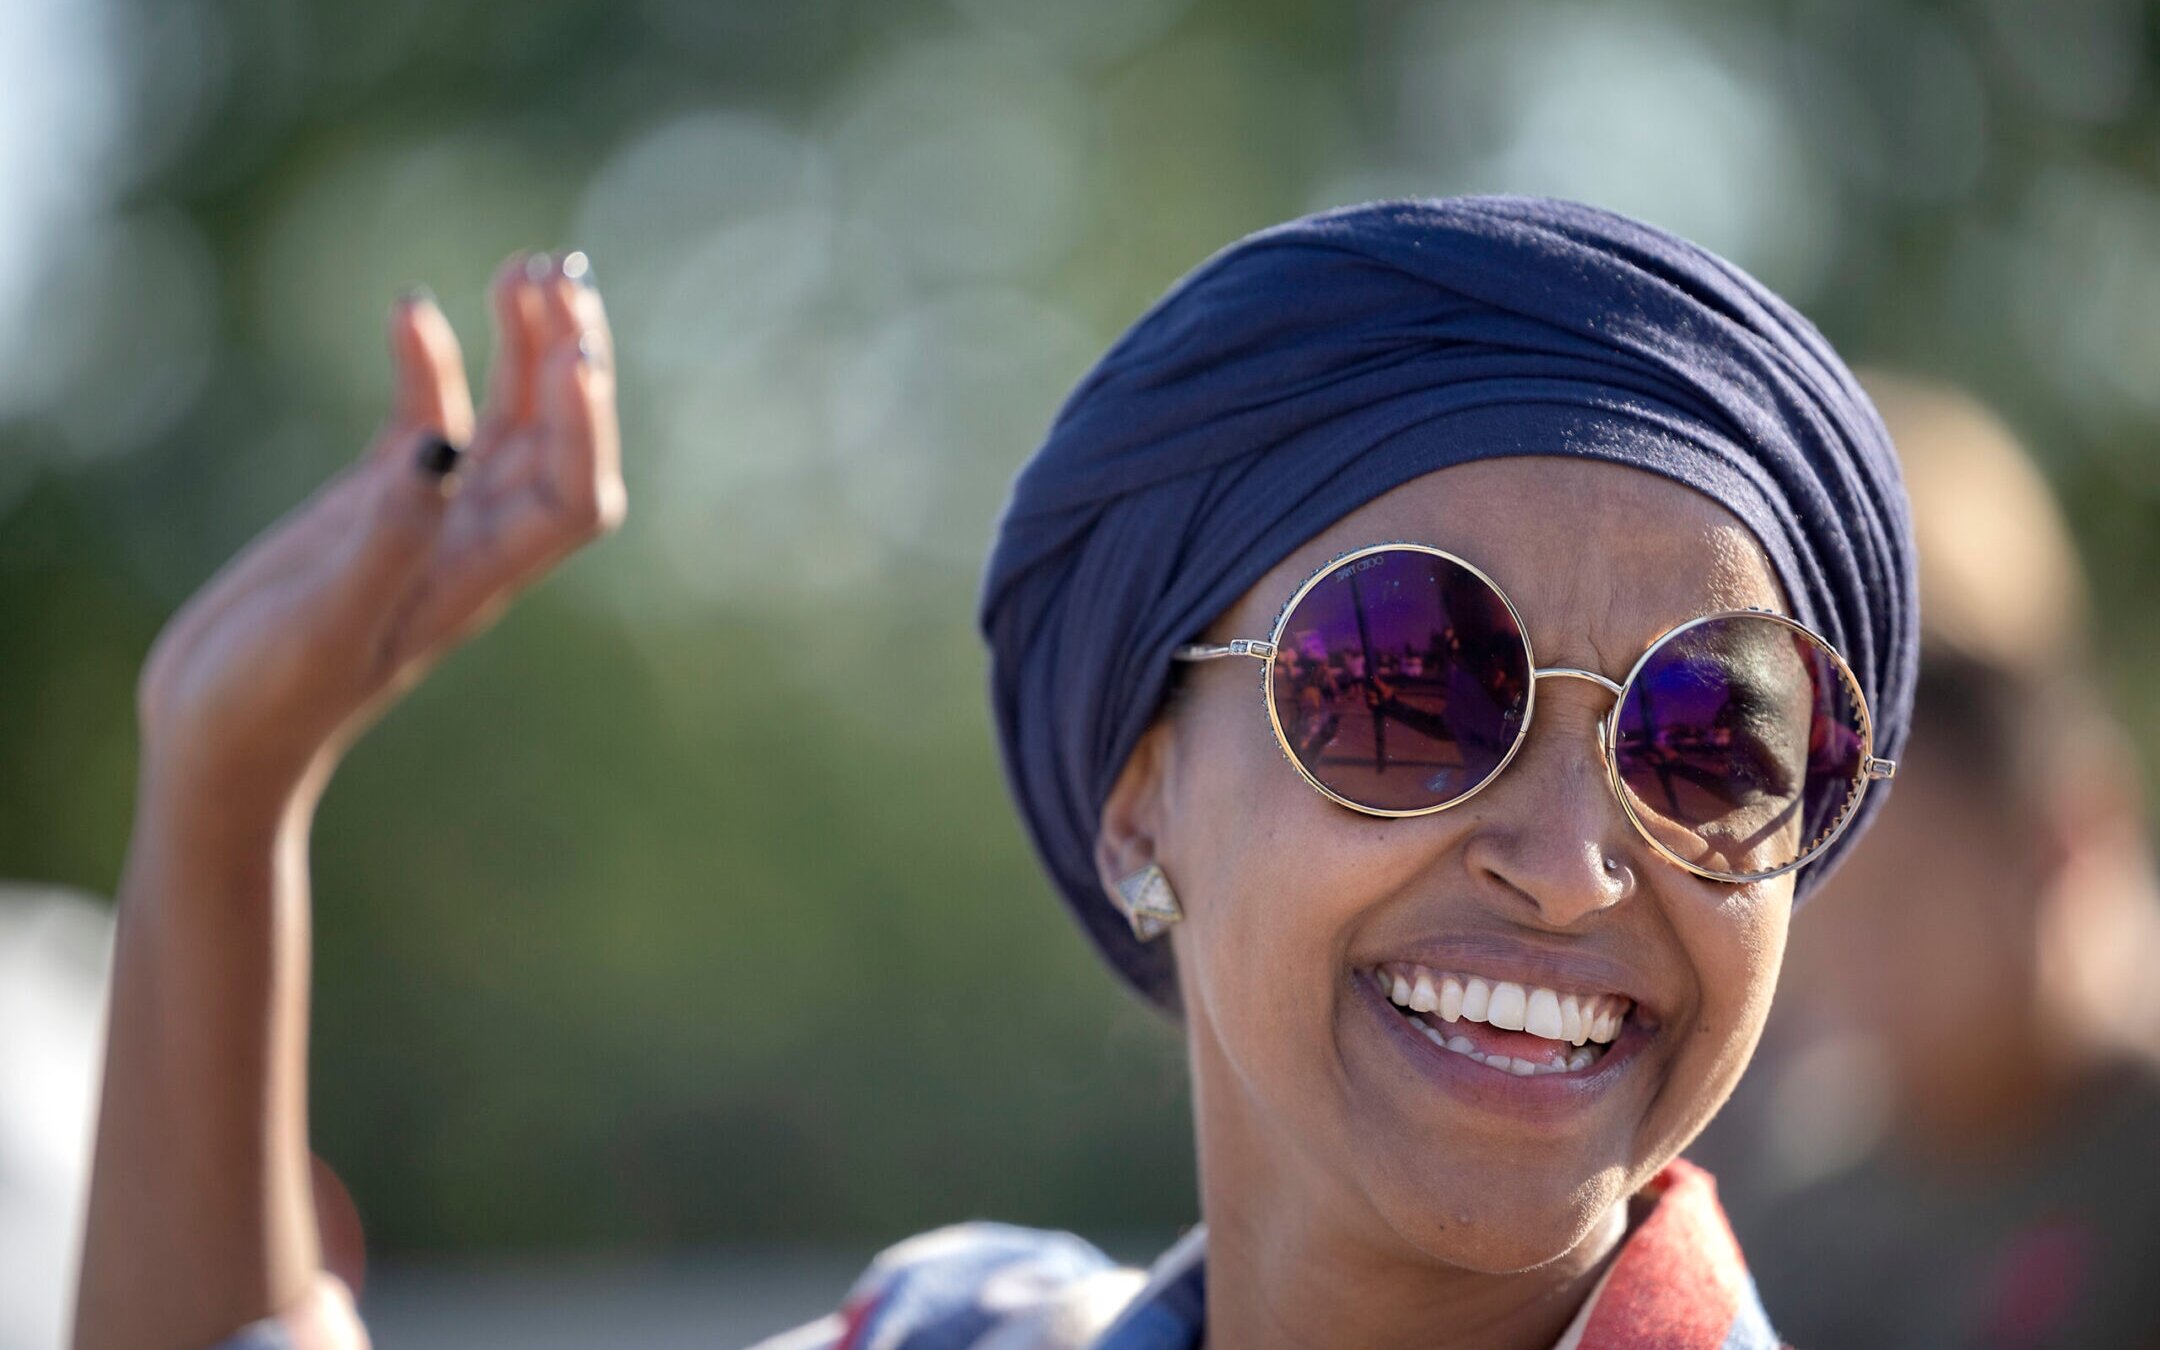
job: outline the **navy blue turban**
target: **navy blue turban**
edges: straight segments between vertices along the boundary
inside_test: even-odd
[[[993,707],[1009,780],[1040,856],[1087,932],[1129,983],[1160,1004],[1176,1001],[1167,943],[1140,944],[1104,895],[1091,859],[1102,804],[1163,699],[1175,644],[1193,640],[1282,558],[1359,505],[1423,473],[1471,460],[1516,455],[1578,456],[1642,467],[1704,492],[1753,528],[1797,613],[1849,659],[1878,722],[1879,754],[1895,756],[1906,734],[1917,656],[1915,564],[1908,506],[1885,428],[1846,367],[1811,323],[1735,266],[1688,242],[1626,217],[1579,204],[1534,198],[1483,197],[1373,204],[1316,215],[1255,234],[1207,260],[1142,316],[1074,389],[1016,482],[986,569],[979,622],[990,648]],[[1799,873],[1802,892],[1828,874],[1827,857]],[[1833,849],[1838,852],[1862,833],[1858,820]]]

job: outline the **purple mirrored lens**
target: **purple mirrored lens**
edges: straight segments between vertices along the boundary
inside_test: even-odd
[[[1863,716],[1857,691],[1827,648],[1791,626],[1768,617],[1745,615],[1710,620],[1667,638],[1638,670],[1617,711],[1616,768],[1642,827],[1676,855],[1706,870],[1748,876],[1767,874],[1805,858],[1833,837],[1856,804],[1864,754]]]
[[[1284,624],[1269,677],[1274,712],[1284,740],[1308,774],[1340,797],[1378,811],[1415,811],[1457,801],[1482,785],[1506,761],[1521,732],[1531,684],[1526,643],[1503,597],[1476,573],[1446,558],[1413,549],[1393,548],[1349,560],[1322,577],[1299,600]]]

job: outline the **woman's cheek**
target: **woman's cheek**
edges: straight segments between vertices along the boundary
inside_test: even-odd
[[[1701,987],[1698,1018],[1682,1052],[1689,1066],[1690,1090],[1678,1095],[1689,1104],[1689,1118],[1682,1127],[1686,1143],[1726,1101],[1745,1070],[1768,1017],[1785,946],[1792,901],[1792,883],[1789,877],[1755,885],[1729,888],[1723,898],[1678,908],[1691,917],[1680,933]]]
[[[1213,857],[1228,863],[1212,874],[1190,929],[1194,958],[1213,1004],[1241,1027],[1275,1020],[1276,1011],[1328,988],[1327,954],[1337,946],[1335,908],[1345,896],[1341,878],[1329,870],[1324,850],[1307,847],[1281,821],[1250,812],[1246,828],[1231,830]]]
[[[1286,1074],[1307,1084],[1323,1066],[1301,1062],[1306,1053],[1323,1054],[1332,1043],[1332,1021],[1351,934],[1417,864],[1399,856],[1407,833],[1396,823],[1358,817],[1327,803],[1278,761],[1242,781],[1243,794],[1214,801],[1201,834],[1206,849],[1194,858],[1208,867],[1181,939],[1188,991],[1203,1000],[1226,1052],[1248,1079]]]

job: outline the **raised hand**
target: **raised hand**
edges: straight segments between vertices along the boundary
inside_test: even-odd
[[[307,1140],[308,840],[314,805],[341,755],[384,708],[562,558],[624,519],[610,336],[581,254],[515,256],[492,283],[499,349],[486,405],[476,426],[457,342],[431,299],[407,298],[390,323],[398,390],[390,415],[366,454],[242,551],[178,612],[153,646],[136,692],[144,742],[140,790],[120,898],[103,1088],[75,1332],[77,1350],[183,1350],[276,1314],[297,1350],[365,1350],[366,1336],[341,1285],[322,1270]]]
[[[609,331],[583,256],[517,255],[504,264],[491,287],[499,351],[477,428],[457,340],[433,300],[417,295],[398,303],[390,325],[398,389],[391,414],[362,458],[259,537],[182,608],[155,643],[137,689],[148,771],[240,803],[319,791],[341,753],[375,717],[450,648],[497,617],[515,595],[578,547],[621,524],[625,510]]]

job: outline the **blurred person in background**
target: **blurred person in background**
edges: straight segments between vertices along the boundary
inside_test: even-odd
[[[1883,374],[1867,380],[1901,454],[1919,541],[1924,648],[1911,745],[1877,828],[1795,925],[1782,995],[1765,1042],[1779,1044],[1708,1141],[1776,1323],[1800,1345],[1962,1349],[2160,1346],[2160,1309],[2150,1292],[2160,1239],[2160,917],[2142,794],[2125,733],[2104,708],[2090,664],[2091,619],[2085,581],[2068,531],[2044,479],[1999,419],[1960,391]],[[1734,1138],[1744,1118],[1763,1148]]]
[[[1722,258],[1622,215],[1547,198],[1386,202],[1295,220],[1218,252],[1142,316],[1075,389],[1014,486],[982,587],[993,713],[1015,797],[1049,873],[1098,950],[1135,991],[1182,1022],[1191,1067],[1202,1222],[1143,1274],[1065,1233],[968,1223],[903,1242],[878,1259],[835,1314],[773,1343],[790,1347],[1482,1347],[1488,1350],[1765,1350],[1776,1343],[1705,1173],[1676,1158],[1731,1093],[1768,1012],[1792,907],[1822,863],[1858,837],[1903,739],[1917,652],[1908,511],[1882,424],[1837,355],[1800,314]],[[499,354],[477,419],[449,325],[425,297],[395,309],[396,406],[366,457],[244,551],[170,620],[141,673],[142,783],[127,864],[77,1340],[83,1350],[364,1345],[353,1303],[325,1266],[307,1172],[308,836],[319,798],[351,743],[443,655],[625,512],[609,333],[582,254],[513,257],[493,287]],[[1295,633],[1332,661],[1407,650],[1431,656],[1397,691],[1418,718],[1359,717],[1293,745],[1302,691],[1252,678]]]

